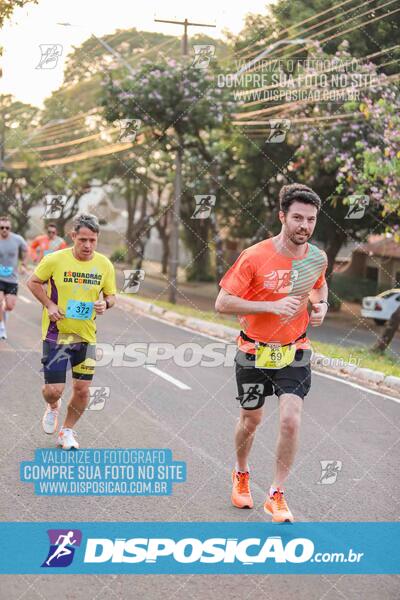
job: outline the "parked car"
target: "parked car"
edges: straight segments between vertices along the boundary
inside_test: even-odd
[[[361,316],[374,319],[375,323],[379,325],[384,325],[394,312],[400,305],[400,289],[396,288],[382,292],[376,296],[363,297],[362,303]]]

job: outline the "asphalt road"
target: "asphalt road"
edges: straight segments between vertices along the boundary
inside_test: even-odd
[[[110,387],[110,397],[101,411],[87,411],[78,426],[81,447],[133,447],[172,448],[175,459],[187,461],[188,482],[176,486],[170,497],[40,497],[33,494],[33,485],[19,482],[19,461],[32,459],[35,447],[53,447],[55,439],[42,433],[40,422],[44,407],[41,395],[39,307],[22,288],[22,297],[8,322],[9,340],[0,342],[1,426],[0,508],[2,521],[259,521],[267,519],[261,508],[272,473],[277,424],[277,400],[273,397],[268,403],[264,421],[258,432],[251,459],[255,510],[239,511],[230,505],[230,473],[234,463],[233,432],[238,413],[235,384],[232,367],[179,366],[173,359],[156,363],[157,369],[110,365],[97,368],[94,385]],[[400,517],[400,485],[398,477],[400,431],[399,402],[315,373],[312,389],[305,401],[300,448],[294,470],[287,484],[287,499],[296,519],[302,521],[395,521]],[[262,599],[330,600],[337,599],[392,600],[400,597],[399,577],[393,576],[199,576],[100,576],[2,576],[0,599],[50,600],[56,596],[68,599],[150,599]],[[126,345],[135,342],[196,343],[204,347],[214,340],[143,315],[121,306],[98,318],[99,342]],[[342,469],[334,485],[318,485],[321,473],[320,460],[342,460]]]

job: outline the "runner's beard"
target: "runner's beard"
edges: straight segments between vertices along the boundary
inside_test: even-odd
[[[305,231],[302,235],[298,232],[293,232],[293,233],[289,235],[289,239],[296,245],[302,245],[306,243],[309,239],[312,236],[306,232]],[[300,239],[299,237],[300,235],[304,236]]]

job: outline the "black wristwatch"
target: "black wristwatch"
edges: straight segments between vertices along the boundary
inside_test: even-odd
[[[330,305],[330,303],[326,300],[320,300],[319,303],[324,303],[326,304],[328,309],[329,309]]]

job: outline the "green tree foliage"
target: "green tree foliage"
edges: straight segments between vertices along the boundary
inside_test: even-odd
[[[179,147],[184,154],[183,184],[182,195],[182,221],[184,225],[184,239],[191,251],[193,259],[189,276],[195,276],[202,280],[210,278],[210,264],[208,246],[210,233],[209,224],[192,223],[190,216],[194,209],[194,194],[211,193],[210,189],[218,187],[218,162],[215,155],[215,146],[218,134],[228,125],[231,106],[224,96],[224,92],[215,85],[213,73],[195,68],[188,61],[178,62],[171,59],[154,62],[144,60],[134,73],[124,77],[119,73],[108,80],[105,84],[103,103],[107,120],[111,122],[121,119],[139,119],[146,136],[146,143],[150,145],[157,143],[159,149],[173,156]],[[199,253],[199,244],[203,249]]]
[[[19,8],[24,6],[30,2],[37,3],[37,0],[0,0],[0,28],[2,28],[6,20],[9,19],[16,8]]]
[[[271,12],[279,29],[283,29],[301,22],[331,8],[334,10],[302,25],[294,27],[290,32],[290,36],[323,40],[342,31],[343,35],[322,43],[323,49],[327,54],[335,54],[344,38],[349,41],[349,52],[356,57],[363,57],[394,45],[394,41],[397,37],[400,24],[399,12],[377,21],[373,19],[391,12],[396,8],[396,3],[387,5],[387,0],[376,0],[365,5],[352,2],[340,6],[333,0],[280,0],[275,5],[271,5]],[[383,68],[385,72],[390,73],[398,71],[394,64]],[[387,55],[375,58],[378,65],[388,60]],[[398,58],[398,51],[394,50],[393,58]],[[348,29],[353,29],[347,33],[343,32]],[[322,35],[317,34],[326,30]]]
[[[398,125],[399,96],[397,83],[389,83],[386,76],[378,73],[375,64],[369,63],[358,67],[372,84],[359,91],[359,98],[334,105],[330,103],[309,105],[300,115],[317,118],[329,116],[334,112],[349,115],[349,119],[319,127],[317,121],[309,125],[293,129],[292,141],[297,147],[294,159],[288,169],[316,189],[323,199],[323,204],[316,234],[325,243],[331,271],[337,253],[345,241],[363,242],[369,233],[381,233],[394,225],[397,218],[392,206],[399,203],[399,185],[398,178],[399,160],[396,154],[399,142]],[[350,197],[367,195],[369,205],[363,217],[358,219],[348,219]],[[341,46],[335,56],[343,62],[352,60],[346,45]]]
[[[236,50],[247,49],[249,54],[260,52],[269,44],[279,39],[300,37],[319,41],[327,54],[334,54],[344,39],[349,40],[349,52],[356,57],[362,57],[395,46],[400,24],[400,13],[389,14],[397,8],[396,2],[388,4],[387,0],[375,0],[361,5],[355,1],[347,3],[341,6],[333,0],[278,0],[278,2],[268,5],[264,14],[249,14],[246,19],[245,26],[238,36],[232,38]],[[399,48],[393,48],[390,52],[374,59],[378,65],[399,59]],[[393,63],[381,67],[388,74],[397,72],[397,65]],[[285,52],[278,52],[278,56],[283,56]],[[307,53],[303,53],[303,58],[307,58]],[[301,57],[298,52],[296,58]]]
[[[28,210],[38,202],[40,197],[40,174],[37,167],[38,157],[32,150],[30,146],[31,125],[38,121],[38,109],[30,105],[14,100],[11,95],[1,95],[0,100],[0,213],[9,215],[12,219],[14,228],[23,235],[28,227]],[[26,168],[10,168],[9,164],[17,154],[19,159],[26,162]]]

